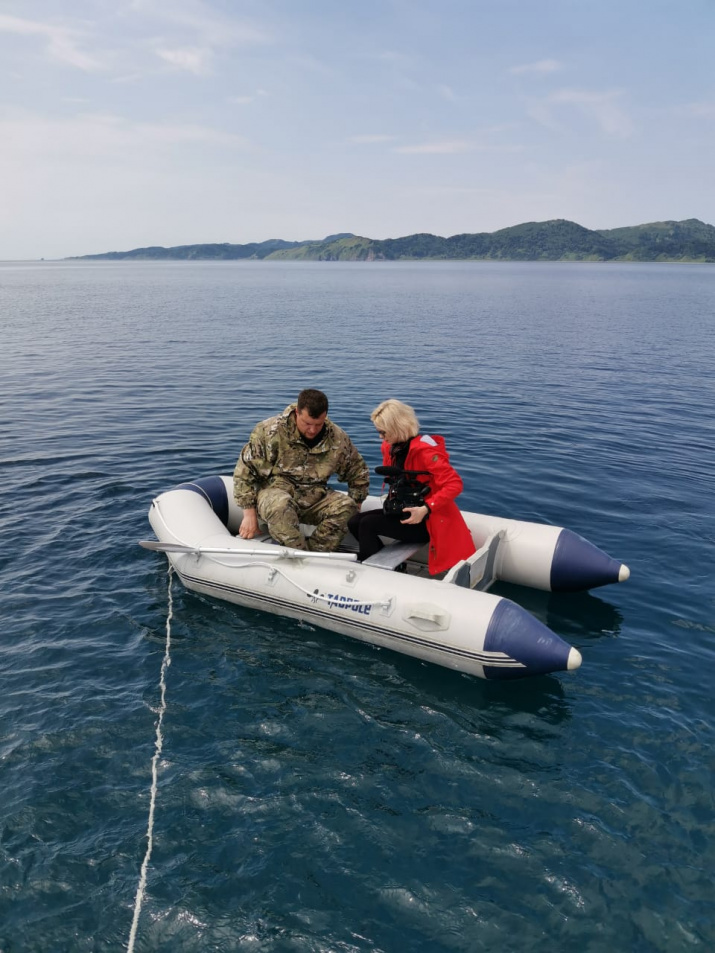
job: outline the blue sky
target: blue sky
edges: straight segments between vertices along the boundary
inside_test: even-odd
[[[53,258],[156,244],[312,239],[343,230],[377,239],[426,232],[442,235],[493,230],[526,221],[568,218],[590,228],[608,228],[664,219],[698,218],[715,225],[715,1],[707,0],[365,0],[0,0],[0,259]]]

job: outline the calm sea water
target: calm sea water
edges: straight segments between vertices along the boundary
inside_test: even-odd
[[[283,408],[303,386],[319,386],[331,396],[331,416],[349,431],[372,467],[380,461],[369,412],[379,400],[394,395],[416,405],[426,430],[442,432],[465,481],[464,508],[568,526],[631,566],[630,582],[585,594],[557,595],[500,587],[583,652],[579,672],[504,684],[486,683],[315,629],[188,593],[173,582],[170,653],[151,857],[135,941],[141,951],[385,951],[539,951],[666,953],[715,949],[713,755],[715,447],[715,266],[542,264],[76,263],[0,264],[2,395],[0,518],[0,952],[126,950],[147,839],[151,778],[170,592],[165,560],[135,545],[150,534],[146,516],[152,496],[187,478],[230,471],[253,423]]]

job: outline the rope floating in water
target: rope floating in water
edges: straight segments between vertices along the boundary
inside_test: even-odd
[[[127,953],[132,953],[136,938],[138,923],[146,886],[148,868],[153,846],[153,832],[158,781],[158,764],[163,745],[162,727],[164,714],[166,710],[166,673],[171,663],[170,651],[171,643],[171,621],[173,613],[172,586],[173,567],[169,564],[168,575],[168,609],[166,623],[166,634],[165,649],[160,672],[160,704],[157,710],[158,716],[156,723],[155,751],[152,761],[151,772],[152,776],[147,834],[147,849],[142,863],[139,882],[136,894],[134,912],[127,949]]]

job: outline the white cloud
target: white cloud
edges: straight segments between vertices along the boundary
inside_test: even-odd
[[[572,89],[562,89],[552,93],[543,100],[533,103],[528,110],[533,119],[550,128],[563,129],[563,124],[556,114],[560,112],[560,107],[574,107],[583,115],[595,122],[606,135],[623,138],[631,136],[634,131],[633,122],[619,103],[623,95],[621,91],[615,90],[600,92]]]
[[[130,80],[140,78],[145,71],[136,66],[137,51],[147,49],[174,68],[198,75],[210,73],[213,57],[218,53],[241,46],[272,43],[272,37],[259,26],[228,16],[222,16],[197,0],[174,0],[170,3],[159,0],[133,0],[108,22],[98,14],[93,21],[93,31],[105,30],[106,39],[115,50],[111,53],[103,51],[101,56],[87,50],[92,38],[82,22],[77,28],[67,17],[64,22],[45,22],[0,13],[0,32],[35,39],[42,44],[49,58],[66,66],[89,72],[121,67]],[[139,30],[146,38],[137,44],[132,35],[117,28],[117,20],[128,30]]]
[[[692,116],[700,118],[715,118],[715,102],[697,102],[688,104],[684,110],[686,114]]]
[[[289,61],[291,65],[309,74],[316,75],[327,80],[331,80],[335,77],[336,73],[334,69],[323,61],[310,54],[303,54],[301,55],[292,55]]]
[[[384,68],[388,78],[383,82],[389,82],[397,89],[411,92],[415,92],[421,89],[421,84],[412,77],[419,64],[414,56],[391,50],[385,50],[371,56],[370,59],[376,60],[378,64]]]
[[[441,140],[420,144],[395,147],[392,151],[397,153],[406,154],[459,154],[475,150],[475,146],[467,140]]]
[[[196,75],[203,75],[210,72],[211,51],[204,49],[160,49],[155,51],[160,58],[178,68],[192,73]]]
[[[207,222],[216,224],[207,240],[222,240],[215,235],[229,234],[226,208],[237,193],[244,196],[261,181],[270,195],[270,185],[261,170],[252,170],[252,155],[256,150],[248,140],[202,124],[133,122],[112,114],[84,114],[65,121],[26,113],[0,116],[0,181],[13,181],[13,189],[0,192],[0,220],[15,223],[12,232],[7,231],[0,257],[49,257],[155,243],[155,236],[184,236],[192,242]],[[156,243],[179,244],[179,239]]]
[[[365,134],[363,135],[357,135],[350,137],[349,141],[358,144],[375,144],[393,141],[397,138],[395,136],[380,134]]]
[[[553,59],[544,59],[533,63],[524,64],[510,68],[509,72],[516,75],[531,74],[549,74],[560,70],[563,68],[561,63]]]
[[[430,186],[432,185],[409,188],[401,190],[406,194],[413,196],[442,197],[463,196],[492,196],[506,194],[501,190],[490,188],[483,188],[467,186]]]
[[[89,164],[106,162],[113,166],[120,162],[139,164],[159,159],[162,149],[195,143],[210,144],[242,149],[250,148],[250,143],[241,137],[199,124],[159,123],[130,122],[114,114],[80,114],[68,120],[52,119],[39,116],[18,115],[0,120],[0,140],[5,143],[0,164],[0,177],[8,176],[12,168],[23,170],[25,179],[47,162],[69,160],[70,165],[78,168]]]
[[[524,147],[520,145],[501,144],[462,139],[434,141],[418,144],[394,147],[391,152],[402,154],[430,154],[455,155],[473,152],[488,153],[486,152],[513,153],[522,152]]]
[[[414,65],[414,60],[412,56],[396,51],[385,50],[377,54],[376,59],[394,66],[407,67]]]
[[[254,94],[241,95],[228,97],[226,101],[230,104],[239,105],[246,105],[252,103],[259,97],[265,96],[269,95],[267,91],[262,89],[257,89]]]
[[[51,57],[64,64],[86,71],[94,71],[102,68],[102,63],[96,58],[79,49],[78,45],[83,35],[78,31],[64,27],[6,15],[0,15],[0,32],[11,33],[24,36],[37,36],[43,38],[46,42],[46,48]]]
[[[456,101],[456,96],[452,88],[446,85],[439,85],[437,88],[441,96],[446,100],[452,102]]]
[[[219,47],[270,43],[272,39],[266,30],[245,20],[222,16],[205,4],[196,0],[132,0],[131,10],[138,15],[137,19],[161,22],[183,30],[200,39],[200,46]]]

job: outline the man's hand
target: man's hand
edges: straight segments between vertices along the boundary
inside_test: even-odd
[[[244,539],[249,539],[253,538],[259,534],[259,530],[257,514],[255,508],[245,508],[243,514],[243,518],[240,526],[238,536]]]

